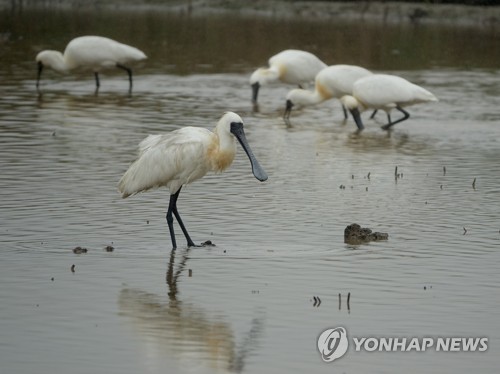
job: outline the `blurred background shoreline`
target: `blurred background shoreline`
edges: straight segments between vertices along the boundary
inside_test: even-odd
[[[29,9],[91,10],[144,11],[162,11],[201,16],[211,14],[235,14],[239,16],[258,17],[267,17],[280,19],[329,20],[356,20],[367,22],[455,25],[470,26],[491,29],[497,31],[500,25],[500,8],[498,1],[471,0],[460,2],[426,1],[419,2],[393,1],[327,1],[245,0],[241,1],[213,0],[173,1],[149,0],[140,2],[129,0],[114,0],[110,1],[90,0],[0,0],[0,10],[20,12]]]

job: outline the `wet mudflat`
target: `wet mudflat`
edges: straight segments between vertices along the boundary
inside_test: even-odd
[[[326,23],[308,24],[305,33],[302,23],[269,20],[174,17],[155,13],[97,14],[92,19],[80,14],[54,12],[35,25],[30,19],[36,15],[3,15],[11,30],[2,46],[0,112],[0,283],[0,360],[5,371],[24,373],[55,372],[87,373],[230,372],[398,372],[402,366],[413,372],[495,372],[498,365],[499,321],[500,169],[500,111],[497,105],[500,83],[493,35],[479,31],[423,26],[402,34],[399,25],[373,30],[386,38],[371,47],[370,35],[360,35],[356,25],[330,30]],[[364,114],[366,130],[358,135],[352,120],[343,121],[338,101],[291,113],[291,127],[283,123],[284,98],[289,87],[278,85],[261,89],[259,112],[252,111],[248,75],[273,53],[288,47],[311,49],[329,63],[354,62],[371,69],[400,75],[432,91],[441,102],[408,108],[412,116],[388,134],[380,129],[386,117],[381,113],[372,121]],[[161,190],[121,200],[115,185],[135,156],[136,146],[147,134],[171,131],[186,125],[212,127],[225,110],[235,111],[244,118],[248,140],[270,179],[263,184],[255,180],[241,148],[231,169],[223,174],[208,176],[183,190],[178,206],[195,242],[213,241],[216,247],[171,250],[165,216],[169,192]],[[100,93],[95,96],[93,76],[83,73],[62,76],[44,71],[41,98],[36,93],[34,55],[42,48],[63,49],[77,24],[81,33],[105,34],[143,49],[150,59],[135,70],[134,93],[129,97],[126,77],[119,71],[102,75]],[[431,351],[420,353],[350,352],[330,365],[322,362],[315,343],[323,329],[343,325],[351,336],[488,336],[488,352],[443,353]],[[353,222],[389,234],[389,240],[356,246],[344,244],[344,228]],[[355,35],[364,48],[353,50],[343,38]],[[250,43],[257,32],[271,36],[262,44]],[[76,246],[88,249],[86,253],[74,254]],[[238,43],[223,38],[230,32]]]

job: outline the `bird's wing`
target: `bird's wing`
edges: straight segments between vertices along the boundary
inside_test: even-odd
[[[319,58],[309,52],[296,50],[286,50],[270,58],[269,62],[270,66],[277,66],[280,71],[280,79],[284,82],[294,84],[296,84],[312,82],[318,73],[318,72],[327,67]]]
[[[94,36],[86,36],[73,39],[66,48],[64,54],[67,62],[75,67],[79,66],[97,69],[100,67],[114,67],[117,63],[124,64],[128,62],[141,60],[146,58],[145,54],[136,48],[115,41],[104,37]]]
[[[373,73],[361,67],[350,65],[335,65],[322,70],[316,77],[316,86],[319,83],[330,88],[331,94],[335,97],[339,98],[345,95],[352,95],[354,82]]]
[[[209,130],[192,127],[186,127],[163,135],[150,135],[139,144],[139,155],[136,161],[131,165],[118,184],[118,188],[124,197],[143,191],[164,186],[169,186],[171,193],[175,192],[184,184],[190,183],[206,174],[209,169],[206,157],[206,150],[212,134]]]
[[[378,108],[391,107],[395,107],[396,103],[409,101],[412,98],[411,85],[412,84],[402,78],[386,75],[374,75],[358,80],[353,87],[353,93],[355,97],[370,107]]]

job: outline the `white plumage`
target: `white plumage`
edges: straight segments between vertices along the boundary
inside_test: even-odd
[[[99,36],[82,36],[74,39],[69,42],[65,49],[64,54],[58,51],[50,50],[45,50],[38,53],[36,59],[38,66],[37,88],[44,67],[49,67],[59,72],[66,72],[78,68],[88,69],[94,72],[96,81],[96,88],[100,86],[98,75],[101,70],[117,67],[126,70],[129,77],[130,91],[132,87],[132,71],[126,64],[143,60],[147,58],[145,54],[137,48],[124,44],[118,42],[108,38]]]
[[[415,104],[429,102],[439,100],[431,92],[398,76],[383,74],[376,74],[358,80],[354,85],[352,95],[346,95],[340,100],[351,112],[359,128],[363,128],[360,116],[360,112],[368,109],[383,110],[388,114],[388,123],[382,127],[387,130],[394,125],[407,119],[411,115],[402,108]],[[396,109],[403,113],[403,117],[395,121],[391,121],[390,114],[392,109]]]
[[[167,134],[159,135],[150,135],[139,144],[139,152],[138,159],[133,163],[119,182],[119,189],[123,194],[124,198],[136,193],[163,186],[168,187],[171,194],[175,193],[184,184],[188,184],[202,177],[210,170],[217,171],[212,168],[211,161],[207,156],[207,151],[210,146],[217,141],[215,133],[203,128],[185,127]],[[236,150],[236,143],[231,151],[233,156]]]
[[[273,56],[269,60],[269,67],[265,68],[260,68],[254,71],[250,78],[250,83],[253,91],[252,100],[256,104],[260,86],[279,81],[290,84],[295,84],[301,86],[306,85],[313,81],[318,72],[328,66],[312,53],[306,51],[289,49],[291,50],[285,50]]]
[[[164,186],[168,187],[171,195],[167,216],[173,247],[176,248],[175,236],[173,230],[173,214],[176,218],[188,242],[188,246],[195,246],[190,238],[177,211],[176,203],[182,186],[201,178],[208,172],[221,172],[230,166],[234,159],[236,152],[236,140],[238,140],[250,159],[253,174],[258,180],[263,181],[267,180],[267,175],[254,156],[247,142],[243,128],[243,122],[240,116],[231,112],[227,112],[222,116],[213,132],[203,128],[191,127],[186,127],[161,135],[150,135],[139,144],[139,151],[138,158],[129,168],[118,183],[118,189],[124,198],[137,193]]]
[[[318,104],[326,100],[334,98],[340,99],[343,96],[352,94],[354,83],[361,78],[371,75],[373,73],[363,67],[352,65],[332,65],[321,70],[315,77],[315,87],[314,91],[302,89],[293,89],[287,94],[286,101],[285,119],[289,118],[291,111],[293,107],[304,107]],[[346,117],[348,113],[344,113]]]

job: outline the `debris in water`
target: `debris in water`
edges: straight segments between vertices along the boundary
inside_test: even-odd
[[[475,190],[476,189],[475,184],[476,186],[476,178],[474,178],[472,185],[473,189]]]
[[[108,245],[104,248],[106,252],[112,252],[114,251],[114,247],[112,245]]]
[[[348,244],[359,244],[366,243],[372,241],[388,240],[388,233],[374,232],[368,228],[363,228],[359,225],[355,223],[347,226],[344,231],[344,242]]]
[[[313,296],[313,301],[314,299],[313,306],[314,307],[319,307],[321,304],[321,299],[319,297],[315,296]]]
[[[446,166],[443,166],[443,174],[445,177],[446,173]]]
[[[87,249],[79,246],[78,246],[73,249],[73,253],[78,254],[80,254],[87,253]]]
[[[371,172],[369,172],[367,176],[367,179],[370,180],[370,178]]]
[[[192,277],[192,269],[189,269],[188,272],[188,277]]]
[[[71,272],[74,273],[75,273],[75,267],[74,263],[71,267]]]
[[[347,306],[349,312],[350,310],[350,297],[351,295],[349,291],[347,298]]]
[[[467,230],[464,226],[463,229],[464,231],[463,235],[466,235],[467,231]]]
[[[204,248],[206,246],[210,246],[214,247],[217,246],[210,240],[208,240],[206,241],[201,244]]]

